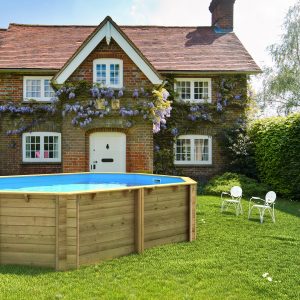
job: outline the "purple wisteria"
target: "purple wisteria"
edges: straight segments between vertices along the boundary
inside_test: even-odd
[[[204,105],[198,104],[192,104],[194,105],[190,106],[190,112],[187,116],[188,119],[194,122],[199,120],[206,121],[211,121],[212,119],[211,113],[208,112],[208,107]]]
[[[10,102],[0,106],[0,114],[8,114],[18,119],[19,123],[19,128],[7,131],[8,135],[20,134],[25,131],[29,131],[33,127],[47,121],[50,117],[59,121],[70,115],[71,124],[74,126],[85,127],[89,125],[96,119],[101,119],[108,116],[119,116],[124,118],[124,126],[128,128],[133,126],[138,117],[146,122],[151,121],[153,124],[153,132],[156,133],[163,129],[167,129],[167,118],[169,118],[172,110],[171,103],[168,99],[170,94],[166,89],[162,88],[152,91],[152,95],[141,88],[128,93],[125,103],[120,102],[120,100],[124,95],[124,89],[115,90],[111,88],[106,88],[96,85],[90,87],[86,84],[78,83],[78,86],[61,86],[55,93],[50,102],[46,104],[38,102],[16,103]],[[137,101],[129,101],[128,97]],[[117,98],[119,102],[115,102]]]

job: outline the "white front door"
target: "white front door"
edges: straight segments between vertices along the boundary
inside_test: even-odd
[[[97,132],[90,135],[90,171],[95,172],[126,172],[126,136],[124,133],[114,132]]]

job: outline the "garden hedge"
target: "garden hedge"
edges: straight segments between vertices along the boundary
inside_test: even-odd
[[[255,159],[257,165],[257,169],[260,180],[271,186],[278,193],[284,196],[292,198],[300,199],[300,113],[296,113],[285,117],[268,118],[255,121],[250,127],[249,134],[254,144]]]

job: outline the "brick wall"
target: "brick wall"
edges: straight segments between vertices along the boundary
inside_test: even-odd
[[[123,60],[123,84],[125,88],[131,90],[142,87],[147,88],[151,88],[152,84],[121,48],[116,42],[112,39],[108,46],[104,39],[85,60],[70,77],[69,81],[86,80],[93,83],[93,60],[101,58],[114,58]]]
[[[243,107],[231,107],[225,108],[223,112],[215,117],[217,121],[212,123],[205,121],[199,126],[196,126],[186,134],[207,135],[212,137],[212,164],[206,165],[194,165],[176,166],[180,173],[186,176],[194,178],[195,180],[206,181],[212,177],[225,171],[228,166],[229,162],[224,154],[225,149],[221,148],[220,134],[224,129],[233,127],[239,117],[244,117],[245,112]],[[216,105],[217,101],[218,83],[220,80],[220,76],[212,76],[212,103]],[[238,93],[245,95],[247,92],[247,81],[246,76],[241,76],[239,82],[239,86],[236,88]],[[183,77],[192,77],[190,76],[180,76]],[[180,128],[179,124],[178,128]]]
[[[1,74],[0,75],[0,103],[3,101],[9,101],[18,102],[22,101],[23,97],[23,76],[19,74],[7,74],[3,73]]]
[[[22,160],[22,136],[10,136],[6,135],[6,131],[13,128],[13,121],[6,117],[1,119],[0,128],[0,175],[10,175],[33,174],[40,174],[57,173],[62,172],[62,168],[60,163],[27,163],[29,162],[23,163]],[[33,131],[60,132],[61,130],[59,125],[50,121],[35,127]]]
[[[106,118],[94,121],[91,126],[86,127],[85,129],[75,128],[70,124],[70,120],[65,120],[62,130],[63,146],[62,144],[63,158],[63,172],[70,172],[89,171],[89,136],[91,132],[112,131],[126,132],[126,167],[128,172],[139,171],[148,171],[152,172],[153,168],[153,137],[151,124],[146,124],[143,120],[137,121],[133,128],[125,129],[124,120],[117,115],[113,118]],[[131,90],[142,87],[147,88],[151,88],[152,84],[113,39],[108,46],[104,39],[70,77],[69,81],[85,80],[93,83],[93,63],[94,59],[103,58],[117,58],[123,60],[123,84],[126,89]]]
[[[72,172],[78,172],[89,171],[89,133],[100,131],[114,131],[125,132],[127,141],[126,152],[127,159],[126,163],[128,172],[153,171],[153,142],[152,125],[139,120],[132,128],[126,128],[122,117],[116,116],[95,121],[84,129],[73,127],[68,116],[61,127],[50,121],[35,128],[34,131],[54,131],[62,133],[62,164],[38,164],[22,163],[22,152],[21,137],[8,136],[4,133],[12,127],[7,117],[0,122],[0,175],[5,175],[39,173]],[[70,81],[85,80],[92,82],[92,70],[93,60],[97,58],[116,58],[123,59],[124,69],[124,86],[130,90],[139,87],[151,87],[151,84],[145,76],[116,43],[112,40],[109,46],[104,40],[98,46],[77,69],[71,76]],[[222,116],[222,122],[218,124],[204,122],[202,127],[195,127],[189,134],[212,135],[212,165],[204,166],[180,166],[183,174],[196,178],[208,178],[221,172],[228,164],[221,152],[218,135],[225,123],[229,128],[243,111],[238,108],[229,108]],[[23,100],[23,75],[17,74],[0,74],[0,102],[13,101],[18,102]],[[218,76],[212,76],[212,102],[216,102]],[[246,75],[240,87],[246,90]]]

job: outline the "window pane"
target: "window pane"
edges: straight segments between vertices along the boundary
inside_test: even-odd
[[[208,161],[209,159],[209,154],[208,139],[195,139],[194,142],[194,157],[195,161]]]
[[[26,93],[25,93],[27,98],[40,98],[41,96],[41,80],[37,80],[27,79],[26,82]]]
[[[96,67],[96,82],[101,84],[106,85],[106,64],[97,64]]]
[[[208,99],[208,82],[206,81],[196,81],[198,82],[194,82],[194,99],[197,100],[201,100]]]
[[[56,136],[45,136],[44,139],[44,158],[57,158],[59,157],[58,146],[58,137]]]
[[[47,79],[45,80],[44,81],[44,97],[48,97],[50,98],[54,96],[54,91],[51,86],[50,82],[51,81]]]
[[[191,100],[191,82],[187,81],[181,81],[177,83],[177,91],[181,100]]]
[[[176,160],[179,161],[190,161],[191,159],[191,143],[190,139],[178,139],[176,142]]]
[[[25,156],[27,158],[38,159],[41,157],[40,148],[40,137],[38,136],[27,136],[25,140],[25,151],[26,149]]]
[[[118,85],[120,81],[120,74],[119,70],[120,68],[119,64],[110,64],[110,84],[113,85]]]

